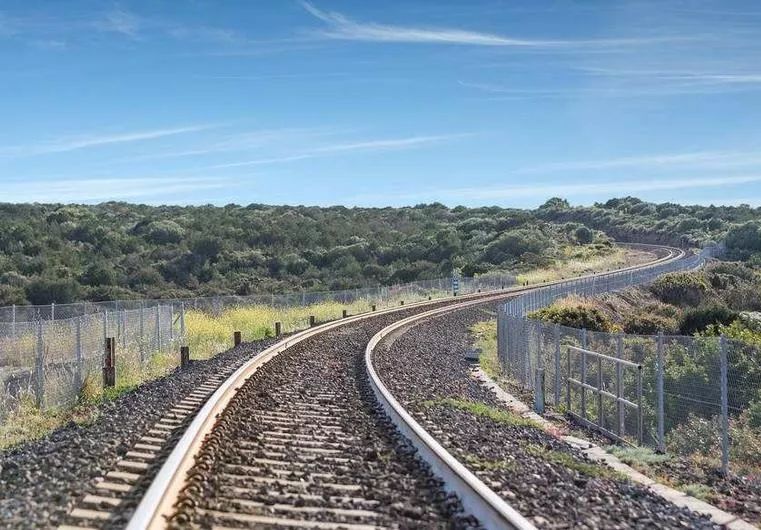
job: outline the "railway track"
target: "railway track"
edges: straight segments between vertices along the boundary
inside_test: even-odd
[[[194,400],[200,408],[168,455],[127,524],[128,529],[201,527],[206,528],[308,528],[360,530],[389,527],[437,527],[476,528],[482,521],[488,528],[534,528],[529,523],[434,441],[382,384],[370,363],[372,347],[384,336],[418,318],[442,314],[512,296],[527,289],[518,289],[422,303],[350,317],[300,332],[272,346],[243,365],[218,386],[198,389],[211,394],[207,401]],[[79,522],[66,528],[123,527],[123,517],[97,517],[82,511]],[[668,248],[658,260],[638,268],[681,258],[684,252]],[[144,468],[159,455],[146,446],[136,457]],[[118,512],[118,503],[101,500],[100,513]],[[427,465],[415,456],[423,455]]]

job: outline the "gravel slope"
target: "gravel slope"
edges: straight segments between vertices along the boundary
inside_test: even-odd
[[[376,350],[374,363],[383,381],[401,403],[450,451],[519,511],[543,528],[716,528],[707,519],[677,507],[644,489],[618,477],[606,468],[592,462],[560,440],[507,414],[490,392],[470,377],[470,362],[464,358],[470,346],[468,329],[477,322],[494,317],[494,305],[485,304],[441,317],[429,319],[383,341]],[[476,409],[474,402],[489,406]]]

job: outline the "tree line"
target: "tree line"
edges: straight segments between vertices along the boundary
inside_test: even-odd
[[[630,197],[588,207],[571,207],[564,199],[552,199],[536,210],[489,207],[447,207],[438,203],[399,208],[367,208],[248,205],[206,206],[149,206],[114,202],[92,205],[31,204],[0,204],[0,305],[113,299],[177,297],[339,289],[399,283],[445,276],[456,271],[467,276],[502,271],[519,271],[552,264],[571,247],[582,247],[588,253],[605,253],[611,249],[611,239],[695,244],[724,238],[734,254],[751,261],[761,256],[760,211],[746,207],[711,207],[649,204]]]

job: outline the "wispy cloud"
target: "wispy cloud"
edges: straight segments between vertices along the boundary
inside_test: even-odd
[[[470,136],[472,134],[466,133],[460,134],[441,135],[423,136],[418,136],[396,139],[385,139],[360,142],[337,144],[315,148],[311,151],[314,153],[324,153],[348,151],[374,151],[394,149],[404,149],[413,148],[424,145],[434,143]]]
[[[112,134],[65,137],[33,145],[23,145],[0,147],[0,156],[9,157],[20,157],[67,152],[107,145],[143,141],[196,132],[212,128],[216,125],[196,125],[190,126]]]
[[[98,31],[107,32],[111,32],[123,35],[132,38],[137,37],[141,26],[140,18],[132,13],[122,9],[113,9],[94,21],[93,25]]]
[[[68,202],[95,202],[115,200],[144,200],[154,198],[169,200],[174,194],[187,193],[225,188],[230,184],[229,180],[215,177],[158,177],[69,179],[45,181],[36,186],[31,186],[25,181],[11,181],[3,183],[3,200],[9,202],[47,202],[51,203]]]
[[[522,174],[605,170],[614,169],[629,168],[652,171],[660,168],[679,169],[714,169],[745,166],[761,165],[761,153],[757,151],[698,151],[694,152],[632,156],[593,160],[570,161],[554,162],[518,169],[514,172]]]
[[[506,86],[489,83],[458,81],[460,86],[488,94],[485,98],[492,101],[507,100],[534,99],[572,99],[581,97],[612,98],[665,97],[688,95],[696,95],[746,91],[757,88],[751,81],[730,83],[707,83],[655,80],[649,83],[632,83],[629,78],[616,85],[600,86],[591,86],[587,83],[581,87],[569,84],[556,88],[512,86]]]
[[[408,202],[439,200],[458,203],[474,201],[497,201],[527,199],[543,200],[553,196],[586,198],[657,191],[663,191],[700,188],[715,188],[761,182],[761,175],[738,175],[740,176],[720,177],[665,179],[650,178],[582,183],[557,183],[476,187],[467,187],[444,189],[434,189],[412,193],[390,194],[373,194],[359,195],[346,199],[349,204],[396,204]]]
[[[688,71],[676,69],[663,70],[645,69],[636,70],[590,67],[583,67],[579,70],[595,75],[618,78],[633,78],[680,82],[687,84],[711,85],[718,84],[738,85],[751,84],[761,84],[761,72],[697,71]]]
[[[339,143],[314,147],[298,153],[277,157],[269,157],[221,164],[198,168],[202,170],[230,168],[284,163],[309,159],[341,153],[354,152],[376,152],[380,151],[414,149],[441,142],[474,135],[471,133],[460,133],[460,134],[417,136],[403,138],[372,140],[359,142]]]
[[[230,80],[249,81],[266,81],[284,79],[300,79],[343,78],[353,77],[350,73],[346,72],[290,72],[288,73],[267,74],[257,75],[205,75],[197,77],[207,79]]]
[[[311,141],[315,138],[327,136],[335,134],[335,130],[327,128],[314,128],[305,127],[297,128],[268,129],[237,133],[223,138],[212,141],[208,140],[192,148],[154,153],[130,157],[123,161],[130,161],[175,158],[192,157],[225,153],[248,151],[270,145],[291,145]]]
[[[327,25],[328,29],[314,32],[320,36],[332,39],[362,41],[412,43],[451,44],[499,47],[543,48],[632,46],[674,40],[671,37],[626,38],[590,40],[551,40],[516,38],[489,33],[450,28],[434,28],[414,27],[358,22],[338,12],[323,11],[308,1],[301,1],[302,5],[306,11]]]

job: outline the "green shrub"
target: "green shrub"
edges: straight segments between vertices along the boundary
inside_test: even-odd
[[[709,327],[719,325],[728,325],[738,318],[738,313],[724,306],[716,305],[710,305],[687,309],[683,314],[679,327],[680,332],[686,335],[690,335],[707,330]]]
[[[668,451],[684,455],[695,455],[710,456],[720,454],[720,434],[718,422],[718,417],[707,419],[690,414],[685,422],[672,429],[665,438]]]
[[[650,287],[651,292],[660,300],[665,303],[680,306],[697,306],[704,302],[710,290],[704,275],[700,273],[686,272],[677,272],[664,275],[655,280]]]
[[[597,308],[583,305],[560,304],[556,303],[551,306],[541,309],[531,314],[529,318],[536,318],[547,322],[556,323],[564,326],[595,331],[612,332],[617,331],[616,327],[609,317]]]
[[[749,427],[761,431],[761,401],[757,400],[753,400],[749,405],[747,412],[747,418]]]
[[[736,418],[730,419],[730,462],[743,468],[753,468],[758,469],[761,465],[761,432],[758,427],[759,415],[759,408],[756,403],[752,403],[751,408],[745,411]]]
[[[675,334],[679,327],[678,323],[675,318],[665,316],[654,313],[642,312],[626,316],[623,323],[623,331],[630,334],[651,335],[660,332],[667,334]]]

